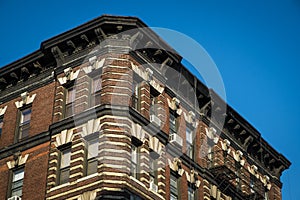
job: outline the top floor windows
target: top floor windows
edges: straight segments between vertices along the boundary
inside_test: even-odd
[[[2,134],[3,124],[3,119],[4,118],[0,117],[0,138]]]
[[[139,111],[140,109],[140,97],[139,99],[140,95],[139,84],[137,80],[134,79],[132,85],[132,89],[131,102],[131,106],[135,109]]]
[[[193,151],[194,147],[193,142],[194,138],[193,137],[193,132],[191,128],[187,126],[186,129],[186,154],[191,158],[193,158]]]
[[[29,108],[27,108],[20,111],[19,125],[18,130],[18,141],[19,141],[28,137],[29,135],[30,124],[31,116],[31,107]]]
[[[71,153],[71,148],[69,147],[60,150],[60,162],[58,174],[58,184],[63,184],[68,182],[69,180],[70,165]]]
[[[177,200],[179,199],[178,194],[178,178],[176,177],[172,174],[170,176],[170,200]]]
[[[75,90],[74,86],[70,86],[66,88],[65,101],[65,118],[66,118],[73,115],[73,103],[75,100],[75,94],[76,90]]]
[[[170,110],[169,123],[169,133],[172,134],[177,134],[178,124],[178,122],[176,114],[174,111]]]
[[[91,94],[90,98],[91,98],[90,102],[90,106],[92,107],[100,104],[101,102],[101,94],[102,84],[102,80],[100,76],[101,75],[98,75],[94,77],[91,80]]]
[[[11,197],[15,196],[22,197],[23,182],[24,176],[24,168],[20,168],[20,169],[15,170],[12,172],[12,176],[10,188],[10,195]]]

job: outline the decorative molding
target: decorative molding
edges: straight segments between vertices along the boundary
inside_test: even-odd
[[[194,112],[193,111],[189,111],[187,115],[185,112],[183,112],[184,114],[185,121],[190,124],[192,124],[193,128],[194,128],[196,129],[198,125],[198,122],[196,121],[196,117]]]
[[[87,191],[89,192],[84,192],[83,195],[82,193],[78,199],[79,200],[92,200],[96,199],[97,192],[95,191]]]
[[[159,140],[159,139],[154,136],[153,136],[149,138],[149,148],[151,149],[160,155],[162,154],[162,145]]]
[[[248,170],[250,174],[254,175],[257,179],[259,179],[258,168],[256,165],[250,165],[252,166],[248,166]]]
[[[214,143],[217,144],[219,140],[219,135],[218,137],[217,132],[215,128],[211,127],[207,128],[206,126],[205,129],[207,137],[211,139],[211,141],[212,139]]]
[[[68,82],[69,81],[75,80],[78,76],[80,70],[73,71],[71,67],[64,69],[64,75],[65,76],[58,78],[59,83],[62,85]]]
[[[260,176],[260,179],[262,183],[263,183],[265,188],[269,191],[270,190],[272,185],[271,185],[269,176],[265,175],[264,176]]]
[[[132,128],[131,126],[132,131],[131,129],[132,136],[133,136],[140,140],[140,141],[144,141],[145,136],[145,132],[142,128],[141,125],[140,125],[136,123],[132,122]]]
[[[99,61],[96,56],[92,56],[94,57],[89,58],[89,66],[83,68],[83,71],[87,74],[88,74],[94,70],[101,68],[102,68],[105,62],[105,58],[104,58]]]
[[[172,100],[167,99],[168,104],[169,108],[175,111],[176,111],[177,114],[180,115],[182,114],[182,109],[178,108],[180,107],[180,100],[175,97],[173,97]]]
[[[240,163],[242,167],[243,165],[244,167],[245,161],[245,159],[244,161],[242,155],[243,157],[243,153],[239,150],[238,149],[235,153],[233,150],[233,156],[235,160],[236,161]]]
[[[98,119],[92,119],[90,120],[86,123],[82,125],[82,137],[84,137],[88,135],[96,132],[100,130],[100,118],[96,118]]]
[[[211,197],[212,197],[217,200],[220,200],[221,198],[221,193],[219,189],[218,189],[216,185],[211,185],[210,192]]]
[[[34,94],[30,96],[29,97],[29,93],[28,92],[24,92],[20,95],[21,97],[21,101],[16,101],[15,104],[17,108],[20,108],[24,106],[25,105],[29,105],[27,104],[33,103],[34,100],[36,96],[36,94]]]
[[[228,154],[230,154],[231,151],[230,146],[230,141],[226,139],[223,141],[225,142],[221,141],[220,141],[223,152],[224,151]]]
[[[54,143],[55,146],[58,147],[64,144],[68,144],[66,143],[72,142],[73,138],[73,129],[69,130],[65,130],[61,131],[61,133],[56,136],[56,141]]]
[[[0,108],[0,116],[4,115],[6,111],[8,106],[4,106],[3,108]]]
[[[184,171],[184,169],[182,167],[182,161],[178,158],[174,158],[172,162],[169,158],[168,161],[168,163],[171,169],[176,172],[181,176],[183,175]]]
[[[14,160],[10,161],[7,162],[7,165],[9,169],[12,169],[18,166],[24,165],[26,162],[29,156],[29,154],[25,154],[24,156],[20,155],[14,155]]]
[[[200,186],[201,182],[198,177],[198,173],[194,170],[192,169],[190,174],[187,172],[185,172],[187,179],[187,181],[191,183],[192,184],[194,184],[198,189]]]

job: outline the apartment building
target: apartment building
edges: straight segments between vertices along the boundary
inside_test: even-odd
[[[280,200],[282,184],[280,178],[283,171],[289,168],[291,163],[262,138],[260,133],[215,93],[205,85],[181,63],[182,57],[159,37],[140,20],[134,17],[102,16],[41,43],[40,49],[0,69],[0,200],[32,200],[36,199],[63,200],[124,199],[130,200],[149,199],[179,199],[184,200],[207,199],[222,200],[267,199]]]

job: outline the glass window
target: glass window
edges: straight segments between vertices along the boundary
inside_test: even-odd
[[[70,148],[66,148],[68,149],[61,150],[60,155],[60,162],[59,179],[59,184],[67,183],[69,180],[70,163],[71,155],[71,150]]]
[[[138,154],[138,147],[133,144],[132,143],[131,150],[131,176],[136,177],[134,178],[138,178],[138,168],[139,164],[138,161],[139,163]]]
[[[158,177],[157,179],[158,175],[158,164],[157,166],[158,159],[152,158],[154,157],[150,155],[150,164],[149,162],[150,166],[149,164],[150,170],[150,182],[154,183],[154,184],[158,185]]]
[[[11,196],[17,196],[21,197],[22,195],[22,191],[24,175],[24,168],[20,169],[13,171],[12,183],[11,188]]]
[[[75,95],[76,89],[75,91],[74,87],[70,87],[66,89],[66,96],[65,111],[65,117],[68,117],[73,115],[73,110],[72,105],[75,100]]]
[[[31,117],[31,108],[26,108],[28,109],[21,110],[21,113],[19,127],[19,135],[18,139],[21,140],[29,136],[30,121]]]
[[[88,175],[93,174],[97,172],[98,162],[98,148],[99,140],[98,138],[94,138],[89,140],[88,140],[86,144],[87,145],[86,152],[86,175]]]
[[[187,148],[186,153],[190,158],[193,158],[193,138],[194,140],[193,135],[193,131],[188,127],[186,127],[186,150]]]
[[[171,175],[170,180],[170,200],[177,200],[178,198],[178,179],[173,175]]]
[[[2,135],[3,123],[3,118],[0,118],[0,137]]]
[[[169,122],[170,130],[170,134],[176,134],[177,132],[176,128],[177,124],[177,120],[175,116],[175,113],[174,112],[170,112]]]
[[[93,78],[91,84],[91,106],[95,106],[100,104],[101,102],[101,94],[102,84],[102,80],[100,76],[97,76]]]
[[[137,81],[135,80],[133,80],[132,86],[132,90],[131,103],[133,108],[139,111],[140,110],[139,97],[139,85]]]
[[[191,187],[189,185],[188,190],[188,200],[194,200],[195,198],[195,190]]]

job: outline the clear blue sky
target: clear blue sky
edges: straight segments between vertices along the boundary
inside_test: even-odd
[[[263,137],[276,149],[287,157],[292,163],[291,168],[283,174],[282,180],[284,184],[283,191],[283,199],[294,200],[300,199],[300,155],[299,135],[300,108],[299,104],[300,94],[299,90],[300,82],[300,0],[213,0],[183,1],[155,0],[149,1],[135,0],[123,1],[119,0],[69,1],[32,1],[0,0],[0,22],[1,26],[0,37],[0,66],[3,66],[38,49],[42,41],[68,30],[103,14],[111,14],[133,16],[137,16],[150,26],[174,29],[191,37],[201,44],[214,60],[223,78],[225,84],[228,103],[234,108],[262,133]]]

